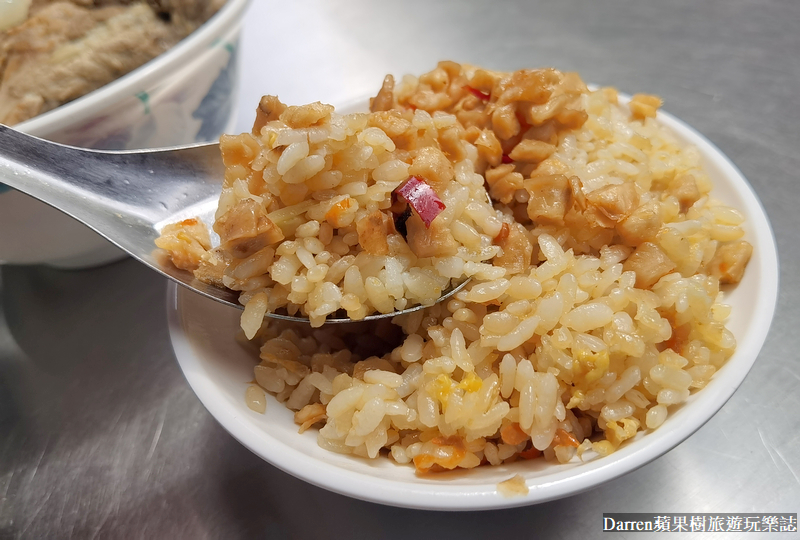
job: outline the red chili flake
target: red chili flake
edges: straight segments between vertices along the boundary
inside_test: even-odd
[[[446,207],[429,184],[419,177],[411,176],[396,192],[404,198],[424,222],[426,227],[429,227],[432,222]]]
[[[469,91],[478,98],[484,101],[489,101],[491,96],[490,95],[467,85],[468,86],[465,86],[468,90]]]
[[[502,163],[506,164],[508,163],[512,163],[513,161],[508,154],[503,154],[501,159]]]

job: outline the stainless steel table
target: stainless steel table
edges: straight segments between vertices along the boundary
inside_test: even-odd
[[[603,486],[563,500],[515,510],[453,514],[396,509],[352,500],[305,484],[261,461],[223,431],[195,398],[176,366],[165,326],[165,280],[130,260],[87,271],[61,271],[44,267],[2,267],[0,275],[0,538],[409,538],[598,538],[603,512],[797,512],[800,507],[800,365],[799,199],[800,119],[797,94],[800,87],[800,2],[793,0],[665,0],[440,2],[432,0],[377,3],[364,0],[319,0],[315,2],[253,2],[241,45],[243,65],[238,130],[248,130],[259,95],[271,92],[292,103],[319,100],[340,104],[376,91],[385,73],[422,73],[444,58],[502,69],[549,65],[580,72],[586,80],[632,92],[653,92],[664,97],[667,109],[706,135],[737,163],[760,196],[775,227],[782,267],[780,304],[767,343],[747,380],[717,416],[682,445],[647,466]]]

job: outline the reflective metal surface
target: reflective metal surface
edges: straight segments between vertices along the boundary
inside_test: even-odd
[[[787,0],[629,1],[533,3],[524,1],[466,2],[409,1],[401,3],[329,0],[313,2],[254,2],[245,24],[241,103],[255,106],[261,93],[276,93],[291,104],[321,99],[339,105],[377,89],[385,73],[420,73],[444,58],[504,69],[547,64],[580,72],[588,82],[612,84],[629,93],[650,92],[664,96],[666,109],[705,134],[734,161],[754,186],[774,226],[781,262],[781,296],[770,336],[750,375],[718,415],[679,447],[629,475],[574,497],[514,510],[453,514],[397,509],[356,501],[309,486],[262,462],[225,433],[204,410],[182,378],[172,356],[164,315],[165,280],[132,260],[88,271],[67,272],[41,267],[3,267],[0,271],[3,319],[0,323],[0,538],[542,538],[581,539],[601,537],[602,512],[797,512],[800,507],[800,332],[800,249],[795,239],[799,229],[800,111],[795,105],[800,79],[799,3]],[[251,107],[241,109],[238,130],[248,130],[253,118]],[[701,533],[695,538],[736,538],[729,533]],[[762,538],[790,538],[785,534],[763,534]]]
[[[76,148],[46,141],[0,125],[0,179],[7,185],[50,205],[85,224],[141,262],[168,278],[207,297],[240,308],[237,292],[215,287],[195,279],[191,273],[177,268],[164,258],[153,243],[164,226],[196,215],[211,225],[221,189],[224,170],[218,144],[205,144],[151,151],[101,151]]]

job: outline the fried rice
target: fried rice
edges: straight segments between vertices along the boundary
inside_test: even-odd
[[[226,173],[214,227],[221,243],[212,249],[209,233],[196,219],[166,227],[156,244],[203,281],[240,291],[243,333],[261,348],[247,395],[250,407],[263,413],[266,391],[293,410],[301,431],[317,426],[319,445],[332,451],[413,464],[420,473],[537,458],[566,462],[589,451],[605,456],[641,431],[657,429],[674,407],[705,386],[735,350],[735,338],[723,325],[730,309],[723,304],[719,285],[739,282],[753,248],[743,238],[742,213],[715,201],[697,149],[682,146],[657,120],[660,98],[638,94],[622,105],[614,88],[589,89],[577,74],[548,69],[496,72],[442,61],[432,72],[396,81],[388,75],[367,113],[340,115],[321,102],[293,108],[268,95],[261,100],[252,132],[220,139]],[[368,339],[394,344],[377,353],[359,345],[366,332],[322,325],[330,314],[340,312],[355,320],[420,304],[430,306],[369,328]],[[308,317],[310,325],[293,326],[263,318],[275,310]],[[445,289],[469,277],[469,284],[448,301],[432,305]]]

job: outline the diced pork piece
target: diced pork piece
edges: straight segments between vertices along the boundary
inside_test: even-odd
[[[509,85],[504,89],[499,101],[503,103],[516,101],[527,102],[538,105],[548,102],[552,95],[552,87],[561,80],[562,75],[553,68],[547,68],[543,69],[525,69],[514,72]]]
[[[672,260],[656,244],[649,242],[644,242],[636,248],[636,249],[624,263],[623,266],[624,271],[634,271],[636,275],[635,287],[646,289],[651,288],[660,278],[669,273],[676,267]]]
[[[280,115],[280,120],[286,124],[291,128],[304,128],[319,124],[329,119],[331,114],[334,110],[334,106],[319,102],[315,102],[310,104],[298,106],[288,106]]]
[[[435,92],[442,92],[447,89],[449,82],[449,74],[441,65],[437,65],[433,70],[421,75],[419,78],[420,85],[427,85]]]
[[[630,181],[622,184],[605,186],[586,195],[587,213],[600,225],[607,228],[613,228],[615,224],[628,216],[638,207],[639,197],[634,184]]]
[[[452,83],[457,77],[461,77],[462,68],[460,64],[456,62],[448,60],[444,60],[437,63],[437,69],[441,69],[446,73],[448,80]]]
[[[507,204],[512,201],[517,190],[524,189],[524,180],[522,174],[514,171],[514,165],[510,164],[504,164],[493,169],[487,169],[485,172],[486,181],[489,186],[489,193],[492,200]]]
[[[261,151],[261,147],[252,134],[244,133],[239,135],[221,135],[220,140],[220,151],[223,162],[226,167],[232,167],[236,165],[247,166],[251,164]]]
[[[407,234],[407,241],[410,248],[415,255],[420,258],[435,257],[443,257],[455,255],[457,252],[458,244],[453,237],[449,229],[438,221],[433,221],[429,227],[426,227],[424,223],[417,213],[413,213],[406,222]]]
[[[699,190],[694,177],[690,174],[685,174],[674,177],[668,184],[667,192],[677,198],[681,205],[682,210],[685,211],[697,201],[702,195]]]
[[[515,223],[508,228],[506,223],[501,230],[501,234],[495,239],[495,243],[503,249],[502,254],[495,257],[493,261],[494,265],[502,267],[506,269],[508,274],[520,273],[530,266],[533,251],[533,247],[527,235],[523,226]],[[507,231],[505,235],[503,228]]]
[[[220,236],[222,249],[233,254],[237,258],[245,258],[267,246],[278,242],[284,239],[283,232],[269,219],[263,206],[254,200],[248,198],[241,200],[215,222],[214,229]]]
[[[368,121],[368,125],[372,127],[378,127],[388,136],[393,139],[398,136],[414,128],[411,122],[402,115],[401,111],[397,110],[391,110],[387,111],[380,111],[374,114],[369,115]]]
[[[392,139],[398,149],[406,150],[410,150],[412,145],[416,138],[416,130],[410,121],[403,117],[402,113],[397,110],[391,110],[389,111],[380,111],[370,115],[368,121],[368,125],[372,127],[378,127],[388,136]]]
[[[471,126],[467,128],[466,127],[462,137],[463,140],[470,143],[475,144],[478,139],[482,133],[481,129],[475,126]]]
[[[616,224],[616,231],[627,245],[635,246],[654,238],[662,226],[662,221],[660,207],[658,201],[649,201],[635,209],[630,215]]]
[[[394,102],[393,92],[395,83],[394,78],[390,73],[384,79],[380,90],[376,97],[370,100],[370,112],[383,111],[387,111],[393,108]]]
[[[509,154],[510,158],[515,161],[519,161],[529,163],[538,163],[547,158],[555,152],[556,147],[545,142],[531,139],[522,139],[512,150]]]
[[[414,107],[432,113],[439,110],[447,110],[454,102],[451,97],[444,93],[438,93],[429,88],[420,87],[408,100],[408,103]]]
[[[482,92],[486,94],[491,94],[493,87],[499,78],[498,74],[487,71],[483,69],[476,69],[469,82],[469,86],[474,89]]]
[[[494,132],[488,129],[484,129],[476,140],[474,145],[477,147],[479,157],[483,159],[491,166],[496,167],[501,164],[503,154],[502,147]]]
[[[537,126],[533,126],[526,131],[523,136],[524,139],[533,139],[545,142],[552,145],[556,145],[558,142],[558,130],[554,121],[549,121]]]
[[[439,141],[442,149],[451,162],[457,163],[467,158],[467,154],[462,143],[461,134],[464,130],[459,126],[452,126],[440,132]]]
[[[389,248],[387,238],[391,225],[392,221],[389,216],[379,210],[375,211],[365,216],[356,222],[356,227],[359,243],[366,252],[371,255],[389,255]]]
[[[574,175],[568,178],[572,197],[572,203],[576,211],[582,212],[586,210],[588,204],[583,189],[583,184],[579,177]]]
[[[252,131],[253,135],[259,135],[262,127],[270,122],[278,119],[287,106],[280,101],[277,96],[266,95],[262,97],[256,110],[256,119]]]
[[[588,114],[583,110],[572,108],[564,108],[554,117],[562,127],[566,129],[577,129],[583,126],[583,125],[588,119]]]
[[[177,223],[168,225],[162,229],[161,234],[154,242],[158,247],[167,251],[174,265],[181,269],[192,271],[198,268],[205,254],[211,247],[209,232],[204,224],[196,218],[192,218]]]
[[[520,132],[521,126],[516,114],[516,109],[513,104],[499,106],[493,111],[491,119],[493,128],[495,133],[499,139],[504,140],[510,139]]]
[[[422,178],[438,193],[442,193],[448,182],[454,178],[455,174],[453,166],[444,154],[439,149],[432,147],[424,147],[417,150],[409,170],[410,175]]]
[[[751,244],[745,241],[738,241],[721,244],[717,249],[714,256],[707,267],[710,274],[719,278],[720,283],[729,284],[736,284],[742,279],[745,268],[752,254],[753,249]]]
[[[227,265],[222,257],[218,255],[213,250],[206,253],[193,273],[196,278],[204,283],[208,283],[220,288],[226,288],[222,278]]]
[[[655,117],[658,109],[663,104],[662,100],[658,96],[643,94],[635,94],[629,103],[629,107],[632,113],[633,118],[642,120],[648,117]]]
[[[572,168],[553,156],[551,156],[540,163],[536,166],[535,173],[531,173],[531,177],[537,177],[549,175],[555,175],[559,174],[568,175],[572,174]]]
[[[540,125],[551,119],[555,118],[563,111],[565,106],[570,102],[570,97],[565,94],[558,94],[547,102],[539,105],[527,104],[524,106],[520,105],[520,111],[526,122],[530,125]]]
[[[527,210],[529,218],[539,224],[548,224],[563,225],[565,215],[570,206],[571,198],[571,188],[568,178],[563,175],[548,175],[535,177],[524,181],[524,187],[529,193],[529,198]]]

